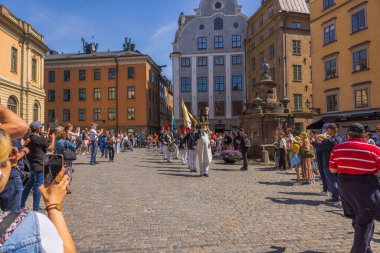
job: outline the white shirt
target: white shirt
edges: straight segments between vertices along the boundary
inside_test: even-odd
[[[282,138],[280,141],[279,149],[280,148],[281,148],[285,149],[286,147],[286,145],[287,143],[285,138]]]
[[[96,130],[95,129],[91,129],[90,132],[90,137],[91,141],[97,141],[98,139],[98,135]]]
[[[42,251],[44,253],[63,253],[64,251],[63,246],[63,242],[56,229],[52,222],[48,219],[48,217],[40,213],[36,213],[39,225],[41,239]]]

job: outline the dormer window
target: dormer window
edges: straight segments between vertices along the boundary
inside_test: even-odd
[[[223,19],[221,18],[216,18],[214,21],[214,30],[223,30]]]

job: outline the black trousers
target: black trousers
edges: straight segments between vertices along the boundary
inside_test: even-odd
[[[279,150],[279,169],[286,170],[286,162],[285,158],[286,160],[285,154],[286,156],[285,149],[281,148]]]
[[[242,148],[241,150],[243,161],[243,168],[247,169],[248,167],[248,148]]]
[[[109,160],[113,161],[114,160],[115,150],[114,148],[110,148],[109,151]]]
[[[380,221],[380,186],[379,179],[374,175],[356,175],[338,174],[338,185],[340,190],[344,212],[345,216],[351,218],[353,227],[355,231],[353,246],[351,252],[352,253],[368,253],[372,252],[370,244],[373,236],[375,224],[375,220]]]

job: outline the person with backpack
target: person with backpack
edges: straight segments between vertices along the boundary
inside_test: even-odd
[[[66,131],[63,130],[57,131],[55,148],[54,151],[55,154],[59,154],[64,156],[65,159],[65,155],[64,151],[66,150],[70,150],[73,152],[77,151],[76,150],[76,146],[74,143],[67,139],[68,136]],[[66,169],[70,179],[70,184],[72,180],[72,175],[73,169],[72,160],[65,160],[66,165]],[[71,190],[67,189],[67,193],[70,194],[72,193]]]
[[[236,141],[238,145],[239,143],[240,150],[242,154],[243,162],[243,167],[240,169],[243,171],[247,171],[248,169],[248,151],[251,146],[251,142],[249,138],[246,134],[243,128],[240,128],[238,131],[237,139]]]

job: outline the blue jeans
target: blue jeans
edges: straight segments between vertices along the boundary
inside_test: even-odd
[[[97,141],[93,141],[91,144],[91,163],[96,163],[96,159],[98,146],[98,142]]]
[[[4,190],[0,194],[0,205],[2,210],[4,211],[19,212],[21,207],[21,200],[23,189],[22,181],[20,175],[14,177],[9,179],[6,185]]]
[[[328,152],[322,152],[322,155],[323,169],[326,179],[327,184],[330,192],[331,192],[333,200],[338,201],[340,200],[340,193],[338,188],[337,175],[336,173],[332,173],[330,170],[329,165],[330,153]]]
[[[43,184],[43,171],[35,171],[31,173],[31,176],[28,181],[22,193],[21,202],[21,207],[24,208],[26,203],[26,201],[32,188],[33,188],[33,209],[34,211],[38,211],[40,207],[41,194],[38,188]]]
[[[100,144],[101,156],[103,157],[105,154],[105,144],[103,143]]]

